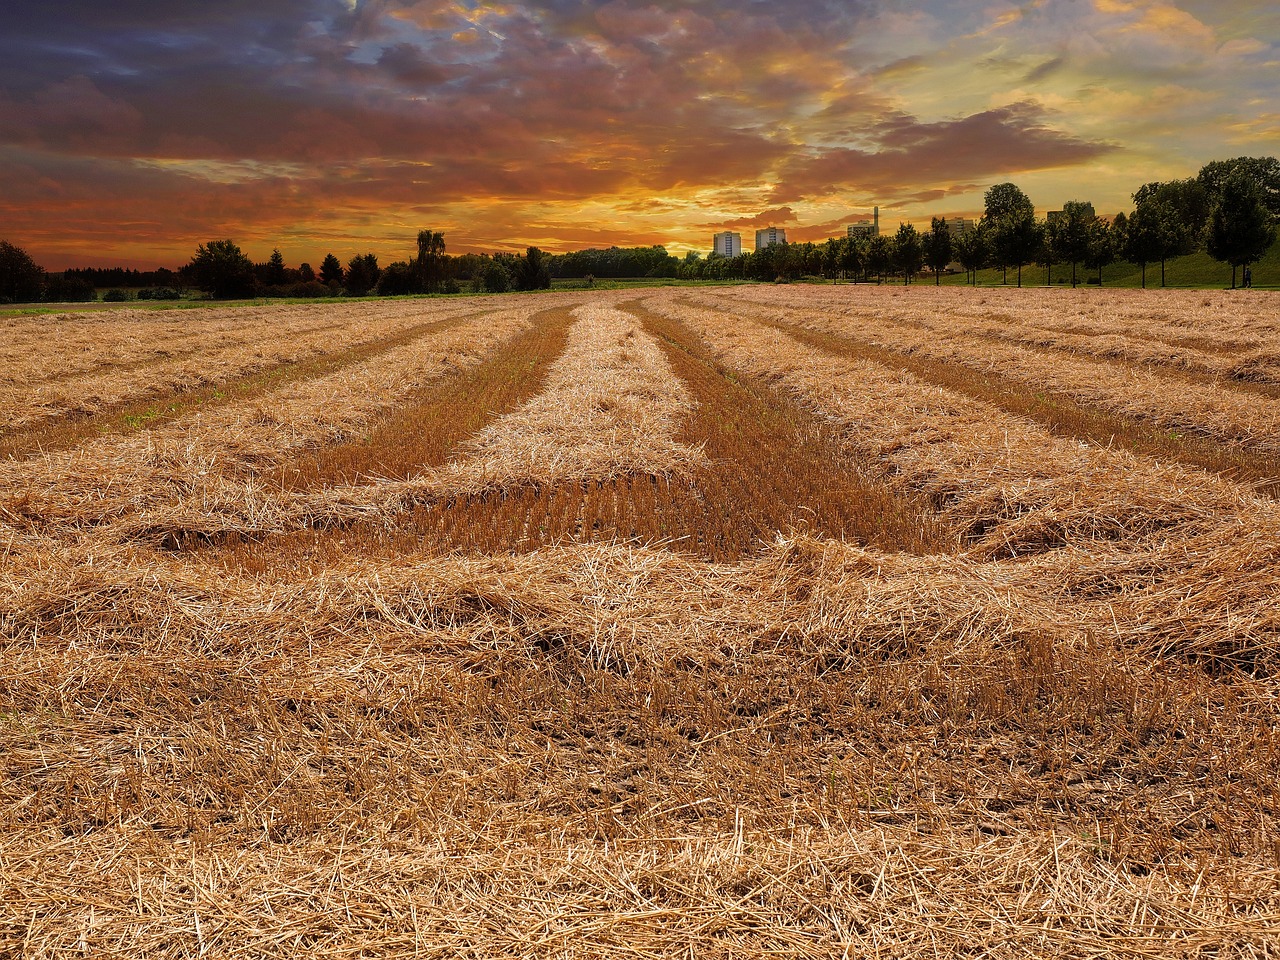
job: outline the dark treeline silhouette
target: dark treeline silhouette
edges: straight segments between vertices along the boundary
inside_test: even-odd
[[[651,279],[788,281],[807,277],[881,282],[893,278],[908,284],[927,268],[937,284],[946,271],[962,268],[972,284],[981,268],[997,268],[1005,282],[1023,283],[1023,270],[1034,263],[1044,268],[1050,284],[1059,266],[1058,283],[1103,282],[1104,268],[1119,259],[1139,265],[1144,288],[1148,265],[1159,264],[1162,286],[1168,261],[1200,249],[1232,268],[1231,285],[1235,287],[1242,267],[1248,284],[1251,267],[1274,242],[1280,215],[1280,160],[1242,157],[1208,163],[1192,178],[1143,184],[1132,196],[1134,208],[1109,220],[1095,214],[1092,204],[1077,199],[1037,220],[1032,202],[1014,183],[997,183],[985,192],[983,216],[953,234],[946,221],[934,217],[926,233],[905,222],[894,235],[855,235],[814,242],[776,244],[730,258],[692,253],[678,259],[661,246],[593,248],[552,256],[532,246],[523,253],[448,255],[443,233],[423,229],[409,258],[380,266],[374,253],[357,253],[344,263],[330,251],[316,270],[307,262],[291,267],[277,248],[265,263],[253,263],[230,238],[200,243],[191,261],[177,271],[81,267],[49,275],[20,248],[0,240],[0,302],[93,300],[104,286],[110,299],[172,299],[193,288],[215,298],[407,295],[545,289],[557,278],[593,283],[595,279]]]

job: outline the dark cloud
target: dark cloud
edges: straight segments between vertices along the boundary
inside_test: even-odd
[[[1083,162],[1108,148],[1051,128],[1042,113],[1025,104],[942,123],[922,123],[885,97],[854,45],[881,5],[870,0],[745,0],[558,0],[505,4],[418,0],[233,0],[71,2],[17,4],[0,35],[0,206],[9,230],[40,236],[53,250],[59,229],[102,240],[129,223],[129,243],[200,240],[216,235],[389,237],[388,222],[464,208],[473,212],[472,238],[539,230],[564,238],[596,236],[624,243],[626,229],[579,227],[522,204],[553,206],[606,200],[615,210],[693,207],[693,197],[715,195],[719,209],[757,210],[769,184],[777,208],[716,226],[800,222],[793,205],[855,187],[861,196],[932,196],[958,179],[976,183],[998,172]],[[879,74],[897,76],[926,67],[914,54],[891,61]],[[1032,72],[1059,69],[1047,60]]]
[[[950,184],[961,178],[980,181],[995,176],[1081,164],[1116,150],[1115,144],[1086,140],[1048,126],[1044,112],[1034,104],[1020,103],[950,121],[925,123],[904,113],[885,118],[874,127],[875,149],[835,148],[814,151],[786,162],[773,198],[780,203],[852,190],[882,197],[911,196],[924,186]]]

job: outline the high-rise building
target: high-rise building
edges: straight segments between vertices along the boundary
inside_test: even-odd
[[[726,231],[714,234],[713,243],[713,254],[725,257],[736,257],[742,255],[741,237],[740,233]]]
[[[863,219],[847,226],[847,235],[851,237],[862,236],[868,237],[879,235],[879,213],[878,206],[873,208],[873,218],[870,220]]]
[[[764,229],[756,231],[756,239],[755,246],[756,250],[775,244],[786,243],[786,234],[785,229],[771,226]]]
[[[976,221],[972,219],[956,217],[944,219],[951,238],[961,237],[976,228]]]

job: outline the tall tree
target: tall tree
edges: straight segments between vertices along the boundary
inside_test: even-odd
[[[1113,262],[1116,257],[1118,232],[1102,218],[1095,216],[1090,221],[1088,228],[1085,252],[1082,261],[1086,267],[1097,271],[1098,286],[1103,284],[1103,268]]]
[[[965,269],[970,283],[976,286],[976,273],[986,264],[988,256],[987,229],[984,223],[979,223],[973,228],[962,233],[955,241],[957,259]]]
[[[215,299],[226,299],[248,297],[254,295],[256,282],[253,264],[231,239],[209,241],[198,246],[196,253],[185,269],[195,286],[206,291]]]
[[[344,273],[341,264],[337,257],[331,253],[327,253],[322,262],[319,277],[321,282],[327,285],[339,284],[343,283]]]
[[[1241,170],[1231,174],[1222,182],[1218,197],[1210,213],[1206,236],[1207,252],[1217,260],[1230,263],[1232,267],[1232,289],[1236,288],[1236,271],[1238,266],[1246,266],[1256,261],[1275,240],[1276,234],[1271,215],[1266,206],[1264,192],[1254,178]]]
[[[381,273],[377,261],[376,255],[372,253],[367,253],[363,255],[356,255],[349,261],[346,272],[346,288],[349,295],[354,296],[364,296],[376,287]]]
[[[893,257],[892,243],[888,237],[880,233],[870,238],[868,243],[864,262],[868,273],[876,273],[879,282],[883,282],[884,276],[892,263]]]
[[[45,271],[39,267],[25,250],[0,239],[0,302],[35,302],[43,299],[45,284]]]
[[[919,270],[923,259],[923,250],[920,236],[911,223],[902,223],[894,237],[893,248],[893,261],[902,273],[905,286],[911,279]]]
[[[268,259],[266,274],[267,282],[272,285],[283,285],[286,281],[286,272],[284,260],[280,250],[276,247]]]
[[[997,264],[1006,270],[1010,267],[1017,267],[1018,286],[1020,287],[1022,267],[1033,261],[1042,235],[1035,221],[1034,207],[1029,198],[1014,184],[1007,182],[994,185],[984,195],[984,218],[991,232],[992,247]]]
[[[446,247],[443,233],[430,230],[420,230],[417,239],[418,254],[414,264],[419,276],[423,292],[436,293],[440,291],[445,277],[445,253]]]
[[[1240,157],[1227,160],[1211,161],[1200,170],[1196,179],[1207,192],[1211,203],[1220,197],[1228,180],[1238,174],[1254,182],[1259,191],[1260,201],[1273,219],[1280,219],[1280,161],[1275,157]]]
[[[541,289],[550,289],[551,283],[549,257],[536,247],[528,247],[524,257],[519,260],[516,272],[516,285],[519,290],[526,291]]]
[[[1091,231],[1095,218],[1092,205],[1081,201],[1073,200],[1065,203],[1061,212],[1050,220],[1048,227],[1055,253],[1061,261],[1071,265],[1073,287],[1078,285],[1077,266],[1088,254]]]
[[[953,242],[948,225],[944,219],[935,217],[931,221],[931,229],[924,239],[924,257],[926,263],[934,273],[936,286],[940,284],[940,274],[952,260],[953,252]]]

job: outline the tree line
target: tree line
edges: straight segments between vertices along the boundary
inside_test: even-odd
[[[1257,262],[1275,240],[1280,213],[1280,163],[1274,157],[1240,158],[1207,163],[1194,178],[1147,183],[1132,195],[1134,209],[1109,221],[1095,214],[1090,203],[1074,200],[1039,220],[1029,197],[1013,183],[996,184],[984,194],[984,214],[973,226],[954,235],[942,218],[933,218],[927,232],[904,222],[894,235],[846,236],[819,243],[776,244],[732,258],[690,256],[676,265],[676,276],[689,279],[791,280],[804,276],[882,281],[892,276],[909,283],[924,270],[933,272],[935,283],[955,263],[963,269],[969,282],[976,283],[979,269],[1001,269],[1007,283],[1010,270],[1020,287],[1023,268],[1035,264],[1045,268],[1052,283],[1053,268],[1061,265],[1073,285],[1079,282],[1081,269],[1095,272],[1099,284],[1105,267],[1121,259],[1139,265],[1144,288],[1147,266],[1159,263],[1162,286],[1168,261],[1201,249],[1232,268],[1232,287],[1237,286],[1238,270]]]

